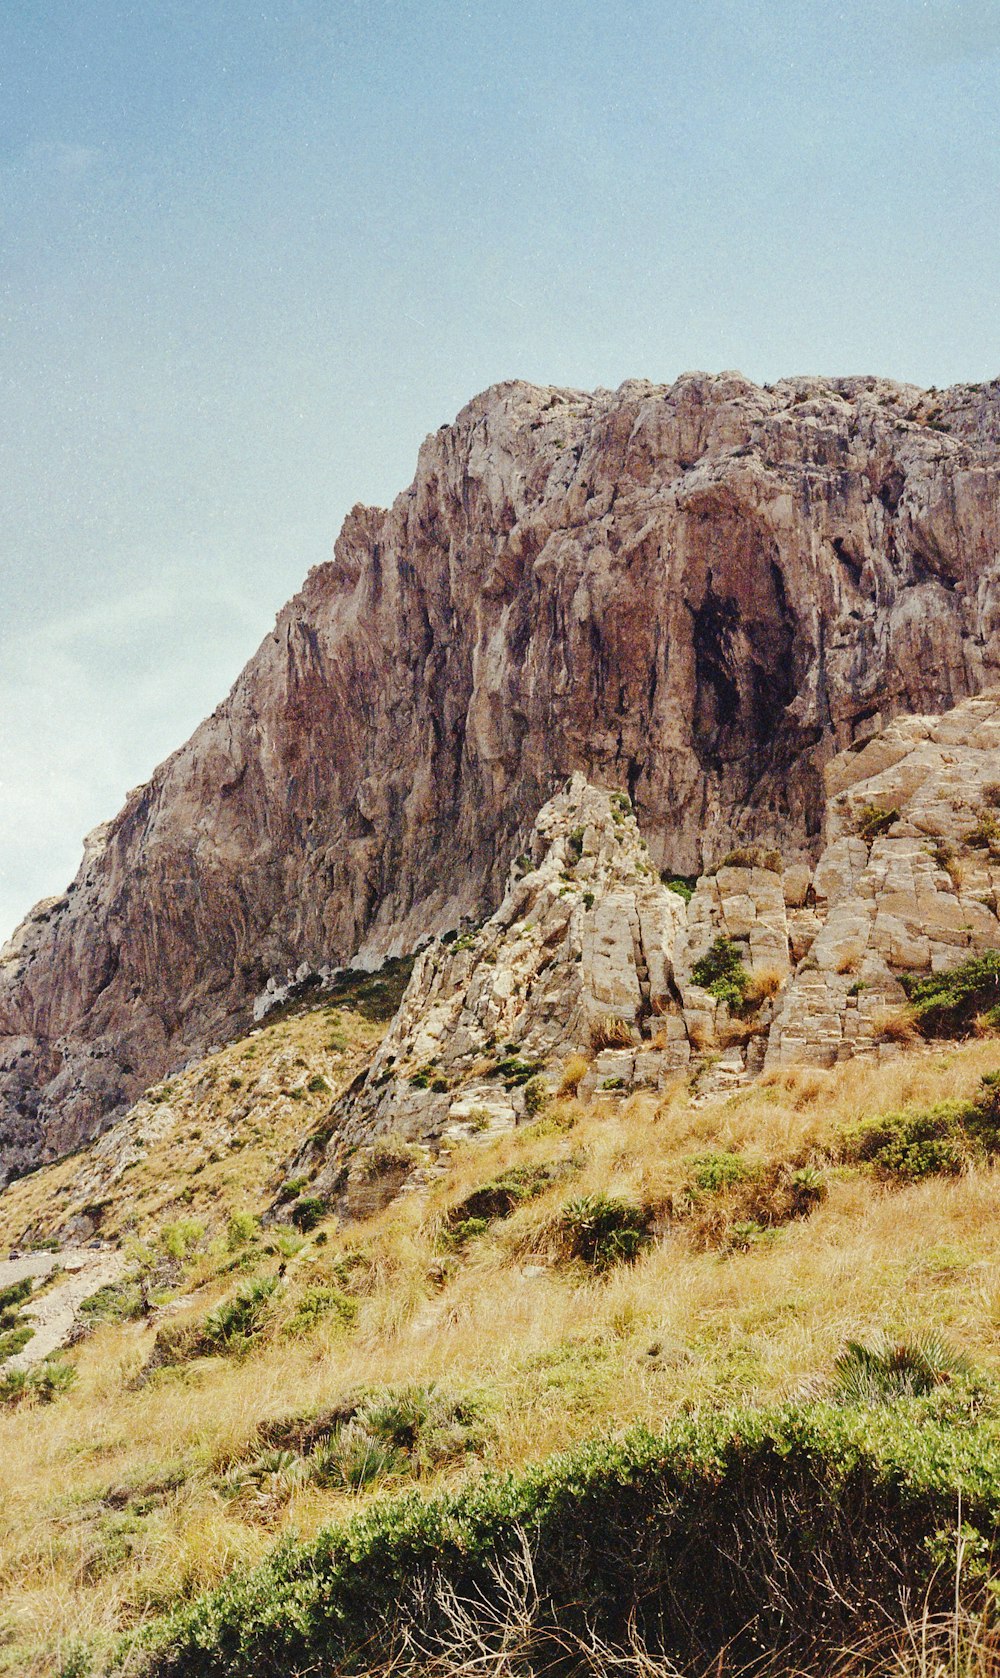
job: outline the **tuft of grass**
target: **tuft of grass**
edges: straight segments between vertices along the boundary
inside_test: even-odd
[[[591,1023],[590,1040],[592,1051],[599,1052],[609,1049],[628,1048],[633,1046],[635,1039],[633,1026],[627,1021],[619,1017],[607,1016]]]
[[[956,1377],[971,1377],[974,1372],[971,1362],[965,1355],[952,1349],[938,1334],[928,1333],[912,1341],[894,1341],[883,1333],[868,1345],[851,1340],[835,1361],[829,1396],[836,1404],[887,1405],[905,1399],[925,1396],[941,1385],[953,1382]]]
[[[586,1056],[579,1054],[569,1055],[564,1065],[557,1091],[558,1097],[576,1096],[581,1082],[588,1072],[590,1063]]]

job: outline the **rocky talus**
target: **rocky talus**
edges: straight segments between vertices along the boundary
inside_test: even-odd
[[[1000,384],[930,392],[875,379],[793,379],[762,389],[736,374],[690,375],[665,388],[639,381],[595,394],[510,383],[487,391],[423,444],[414,481],[389,510],[355,508],[328,563],[313,572],[218,710],[91,841],[72,887],[34,911],[0,958],[0,1154],[7,1172],[68,1150],[100,1130],[150,1083],[241,1029],[270,980],[413,948],[421,936],[489,915],[502,899],[509,857],[523,851],[539,809],[574,774],[630,797],[654,868],[700,875],[737,846],[778,847],[787,866],[778,904],[773,880],[719,873],[695,895],[698,926],[731,914],[780,969],[783,937],[794,962],[815,918],[832,937],[836,896],[822,896],[822,874],[798,903],[793,863],[813,873],[822,841],[825,766],[834,755],[904,714],[939,715],[998,680]],[[771,1055],[816,1042],[837,1053],[839,1008],[798,972],[783,994]],[[924,892],[923,863],[917,858],[897,896]]]

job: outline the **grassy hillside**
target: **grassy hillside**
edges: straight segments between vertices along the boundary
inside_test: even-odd
[[[288,1016],[177,1080],[167,1099],[172,1124],[119,1179],[100,1231],[127,1239],[132,1270],[91,1312],[94,1330],[68,1352],[77,1384],[52,1402],[10,1403],[0,1411],[0,1672],[35,1675],[86,1669],[82,1644],[104,1647],[268,1553],[280,1537],[308,1540],[326,1526],[412,1486],[422,1493],[454,1488],[484,1468],[519,1471],[574,1443],[684,1416],[822,1396],[844,1343],[880,1333],[911,1341],[932,1330],[968,1356],[987,1385],[1000,1364],[1000,1227],[990,1099],[980,1079],[1000,1066],[1000,1045],[990,1039],[909,1051],[877,1070],[856,1062],[831,1073],[796,1070],[702,1105],[682,1081],[664,1097],[580,1104],[567,1092],[514,1133],[422,1151],[389,1141],[354,1161],[356,1182],[370,1185],[368,1217],[260,1223],[296,1139],[321,1121],[331,1098],[311,1081],[346,1082],[381,1027],[344,1003]],[[50,1233],[94,1169],[94,1149],[12,1186],[0,1200],[4,1231]],[[903,1112],[922,1116],[872,1129],[861,1122]]]

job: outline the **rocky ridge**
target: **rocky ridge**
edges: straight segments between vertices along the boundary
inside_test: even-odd
[[[313,572],[220,708],[89,843],[81,871],[65,896],[37,908],[0,957],[0,1147],[7,1172],[60,1154],[96,1133],[152,1082],[244,1027],[269,980],[412,949],[420,937],[490,913],[502,896],[508,856],[521,851],[540,807],[575,772],[631,798],[655,868],[698,874],[737,846],[763,843],[812,871],[820,847],[824,766],[832,755],[901,713],[938,714],[998,679],[1000,385],[927,392],[874,379],[793,379],[762,389],[736,374],[688,375],[666,388],[638,381],[594,394],[507,384],[484,393],[423,445],[414,482],[389,511],[356,508],[343,526],[332,562]],[[748,897],[780,963],[781,920],[770,881],[717,879],[718,908],[704,887],[695,914],[722,914],[722,898]],[[815,904],[785,904],[790,952],[804,936]]]

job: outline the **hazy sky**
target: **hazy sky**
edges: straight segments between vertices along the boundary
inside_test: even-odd
[[[0,8],[0,579],[0,938],[38,896],[62,889],[77,868],[81,838],[212,709],[356,500],[384,503],[411,479],[418,443],[484,385],[511,376],[590,387],[736,366],[759,380],[795,372],[877,372],[938,386],[1000,373],[1000,0],[503,0],[471,5],[451,0],[140,0],[4,0]]]

